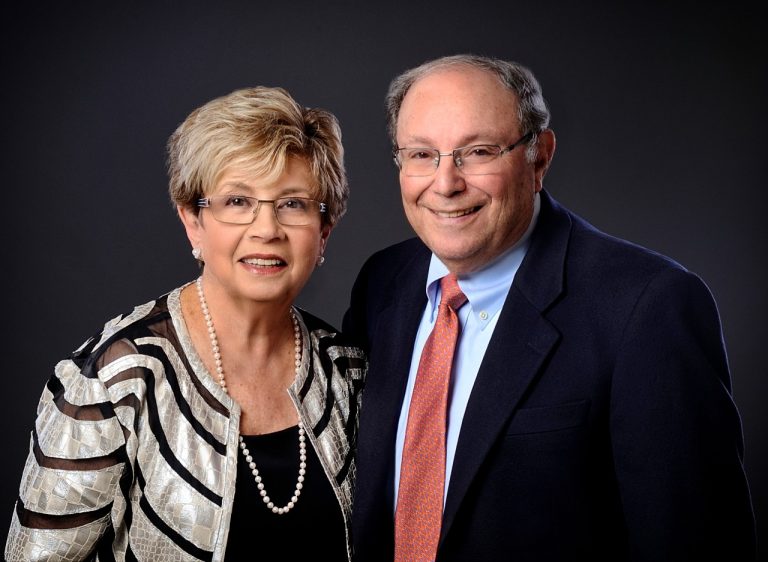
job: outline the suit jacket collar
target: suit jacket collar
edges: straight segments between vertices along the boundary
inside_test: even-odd
[[[529,250],[515,278],[514,285],[520,292],[534,307],[543,312],[560,296],[564,288],[564,271],[569,239],[571,232],[572,222],[570,213],[560,206],[546,191],[541,190],[541,210],[539,221],[533,234]]]

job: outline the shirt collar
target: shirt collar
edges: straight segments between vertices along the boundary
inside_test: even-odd
[[[540,207],[540,195],[536,193],[531,221],[526,231],[517,243],[483,268],[470,274],[459,277],[458,281],[461,289],[467,297],[471,314],[475,316],[477,325],[484,329],[500,310],[519,267],[530,245],[530,237],[538,218]],[[426,284],[426,293],[429,303],[430,317],[434,321],[439,301],[439,280],[449,273],[448,269],[433,252],[431,259]]]

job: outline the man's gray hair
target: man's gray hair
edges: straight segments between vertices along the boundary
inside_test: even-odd
[[[518,99],[518,113],[521,134],[532,132],[533,136],[528,145],[527,155],[529,160],[535,159],[538,133],[549,126],[550,114],[538,81],[530,70],[519,63],[483,56],[468,54],[458,54],[428,61],[397,76],[390,84],[385,103],[387,115],[387,128],[393,147],[397,147],[396,135],[398,118],[402,103],[411,86],[420,79],[431,73],[453,67],[462,66],[484,70],[496,76]]]

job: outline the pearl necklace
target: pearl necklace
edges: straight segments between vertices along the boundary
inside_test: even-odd
[[[278,507],[271,501],[255,463],[241,435],[239,437],[239,446],[247,462],[258,488],[263,502],[270,511],[280,515],[288,513],[297,503],[303,487],[304,478],[306,467],[306,443],[305,430],[300,419],[298,423],[299,441],[299,468],[296,486],[293,495],[288,503],[282,507]],[[224,391],[228,393],[218,342],[215,330],[202,289],[202,280],[200,276],[196,281],[197,291],[201,308],[207,328],[220,385]],[[297,378],[300,373],[302,353],[302,343],[301,332],[296,314],[291,307],[290,313],[294,332],[294,344],[295,374]]]

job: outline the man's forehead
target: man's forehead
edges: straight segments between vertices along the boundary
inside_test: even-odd
[[[427,89],[434,86],[444,88],[449,85],[475,92],[478,88],[494,89],[501,94],[506,94],[516,98],[515,93],[511,90],[507,86],[497,74],[485,69],[464,65],[454,65],[434,69],[414,80],[407,92],[405,98],[413,92]]]
[[[461,67],[435,71],[417,80],[409,90],[404,99],[397,119],[397,134],[399,142],[418,143],[425,145],[449,138],[454,142],[467,143],[476,141],[496,144],[501,136],[506,136],[519,122],[516,96],[500,82],[496,75],[478,69]]]
[[[496,112],[503,111],[517,111],[518,96],[504,84],[495,74],[479,69],[464,67],[457,67],[433,71],[417,80],[413,83],[404,97],[400,109],[400,116],[412,106],[417,105],[420,112],[425,109],[422,104],[447,108],[454,107],[465,109],[471,108],[492,110]]]

